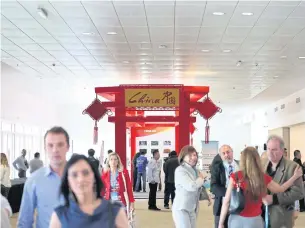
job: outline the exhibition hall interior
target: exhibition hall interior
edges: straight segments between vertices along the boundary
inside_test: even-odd
[[[1,228],[27,228],[36,223],[36,228],[81,227],[156,228],[174,227],[179,228],[209,227],[222,228],[304,227],[305,217],[305,0],[270,1],[162,0],[36,1],[18,0],[2,0],[1,6]],[[244,205],[238,212],[231,207],[235,199],[231,191],[242,195]],[[242,176],[241,192],[237,190],[234,174]],[[61,202],[63,193],[70,202],[70,206]],[[256,197],[255,203],[248,197]]]

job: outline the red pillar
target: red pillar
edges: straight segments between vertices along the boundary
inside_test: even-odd
[[[122,163],[125,168],[127,167],[126,158],[126,134],[125,105],[125,97],[124,90],[121,86],[119,93],[115,95],[117,96],[115,98],[118,105],[119,106],[115,108],[115,115],[116,119],[115,124],[115,150],[119,155],[121,159]]]
[[[136,150],[136,135],[137,129],[136,127],[132,127],[130,128],[131,144],[131,164],[137,151]],[[131,176],[133,177],[133,174],[134,168],[132,163],[131,168]],[[134,179],[133,178],[132,177],[131,180],[132,186],[133,184]]]
[[[179,140],[179,125],[175,126],[175,149],[178,155],[180,153]]]
[[[185,93],[183,88],[180,89],[179,108],[179,151],[182,150],[180,149],[186,145],[189,145],[190,141],[189,133],[190,115],[190,94],[186,93]]]

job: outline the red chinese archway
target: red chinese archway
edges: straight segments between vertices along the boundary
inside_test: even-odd
[[[94,143],[97,143],[97,121],[107,114],[111,111],[115,112],[115,116],[109,116],[107,121],[115,123],[115,150],[120,156],[123,164],[126,166],[126,129],[129,128],[131,133],[131,159],[135,154],[135,140],[132,139],[135,128],[152,126],[157,124],[159,126],[170,126],[175,127],[175,140],[176,150],[178,153],[183,146],[190,144],[191,139],[190,135],[194,133],[195,129],[194,124],[197,118],[191,114],[197,112],[207,120],[206,129],[206,143],[209,139],[209,129],[208,120],[213,117],[216,113],[222,111],[212,101],[208,96],[209,91],[209,87],[205,86],[186,86],[179,84],[167,85],[154,84],[150,85],[121,85],[114,87],[95,87],[96,98],[91,105],[86,108],[83,113],[89,115],[95,120],[94,135]],[[144,111],[175,111],[175,116],[144,116]],[[109,101],[103,102],[98,100],[98,95]],[[205,96],[203,103],[198,101]]]

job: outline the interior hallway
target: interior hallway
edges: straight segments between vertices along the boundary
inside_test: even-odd
[[[162,204],[163,206],[163,201],[158,199],[158,206],[163,210],[159,212],[152,211],[148,211],[147,206],[147,200],[137,200],[136,204],[137,224],[137,228],[175,228],[172,220],[171,211],[163,209]],[[208,207],[206,201],[201,202],[201,207],[198,220],[198,228],[213,228],[212,206]],[[304,227],[305,221],[305,213],[300,213],[298,219],[294,228],[300,228]],[[18,215],[16,213],[12,218],[12,227],[16,228],[16,220]]]

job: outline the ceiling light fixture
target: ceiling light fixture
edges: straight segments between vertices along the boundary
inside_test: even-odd
[[[128,61],[123,61],[124,64],[128,64],[130,62]]]
[[[305,59],[305,56],[300,56],[299,59]]]
[[[115,32],[107,32],[107,35],[117,35],[117,33]]]
[[[204,49],[200,51],[207,53],[208,52],[210,52],[210,50]]]
[[[167,45],[159,45],[160,50],[161,49],[163,49],[167,48]]]
[[[276,75],[277,76],[273,76],[274,79],[280,77]]]
[[[225,53],[230,53],[232,51],[230,49],[226,49],[222,51]]]
[[[38,7],[37,12],[40,17],[44,19],[47,19],[48,15],[48,12],[43,8]]]
[[[91,32],[84,32],[81,34],[86,35],[95,35],[95,33]]]
[[[251,12],[243,12],[242,15],[245,16],[250,16],[255,15]]]
[[[283,58],[287,58],[287,56],[281,56],[280,58],[285,59]]]
[[[226,13],[220,12],[213,12],[213,15],[218,16],[222,16]]]

